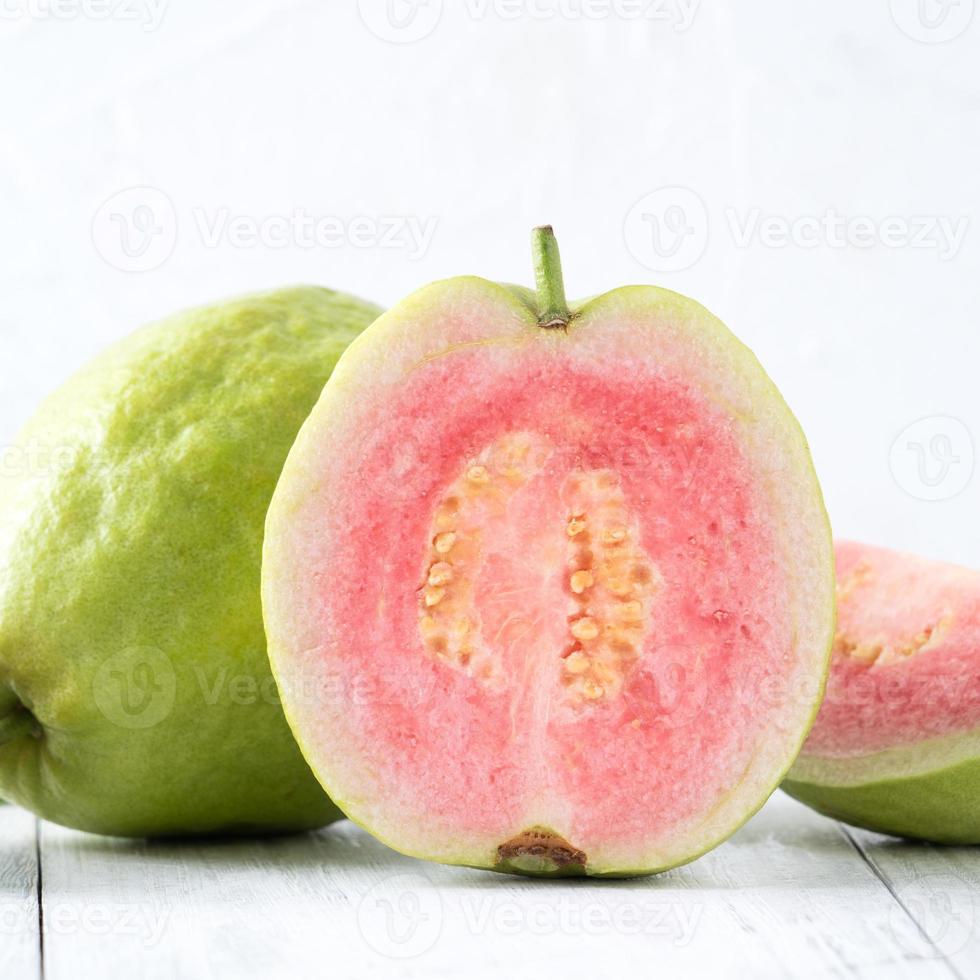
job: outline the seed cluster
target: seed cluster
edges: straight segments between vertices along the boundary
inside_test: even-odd
[[[567,565],[562,574],[568,601],[567,642],[554,653],[559,660],[561,681],[572,705],[598,704],[617,695],[637,658],[650,623],[652,599],[662,586],[660,573],[645,551],[616,474],[608,470],[574,470],[561,486],[560,499],[567,509],[564,528],[558,519],[548,546],[559,570],[563,547]],[[485,643],[474,593],[487,528],[507,517],[511,499],[544,466],[550,451],[542,447],[540,439],[517,432],[498,440],[469,461],[435,508],[419,599],[419,631],[429,654],[485,682],[502,679],[502,667],[491,643]]]
[[[463,611],[468,604],[468,599],[465,579],[459,583],[459,572],[465,567],[467,553],[472,551],[472,541],[462,541],[457,529],[461,499],[453,494],[440,503],[434,522],[436,531],[432,537],[430,558],[425,583],[420,592],[421,617],[419,625],[424,642],[431,652],[466,667],[472,658],[471,636],[473,627],[472,619]]]
[[[952,614],[947,612],[937,621],[900,641],[894,641],[882,636],[871,638],[857,639],[841,629],[836,633],[833,650],[835,655],[848,657],[867,665],[885,666],[906,660],[924,650],[935,646],[943,639],[952,624]],[[874,579],[874,572],[868,561],[861,561],[847,576],[840,579],[836,586],[838,607],[842,609],[856,591],[871,583]]]
[[[506,513],[507,502],[520,487],[539,470],[543,460],[535,456],[532,437],[517,433],[501,438],[469,462],[436,508],[432,529],[424,583],[419,594],[420,617],[419,628],[424,644],[431,654],[486,681],[496,678],[499,668],[482,640],[473,592],[475,571],[480,559],[483,521],[487,514],[494,514],[498,520]]]
[[[574,702],[597,702],[619,694],[628,671],[636,660],[648,624],[650,600],[661,586],[659,573],[639,543],[637,527],[631,526],[625,498],[615,474],[605,470],[571,475],[563,495],[574,506],[566,521],[571,609],[569,620],[570,644],[563,657],[563,682]]]
[[[948,631],[952,621],[951,615],[946,615],[936,623],[901,641],[894,642],[882,637],[869,640],[856,640],[842,631],[837,632],[834,643],[834,654],[849,657],[868,665],[885,666],[906,660],[925,650],[938,644]]]

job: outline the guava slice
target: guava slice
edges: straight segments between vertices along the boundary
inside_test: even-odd
[[[847,541],[837,543],[838,624],[826,697],[813,729],[783,788],[786,792],[823,813],[852,824],[896,835],[947,843],[980,844],[980,571]]]
[[[340,817],[301,757],[284,719],[266,654],[260,595],[260,564],[265,514],[289,448],[343,349],[381,310],[325,288],[294,288],[244,298],[184,313],[142,330],[109,350],[52,396],[5,455],[0,476],[0,795],[60,824],[101,833],[132,836],[302,830]]]
[[[628,875],[658,871],[686,862],[727,837],[763,803],[788,769],[816,712],[833,630],[833,552],[821,495],[801,429],[755,358],[701,305],[653,286],[624,288],[568,308],[552,230],[535,232],[538,294],[469,276],[436,283],[407,298],[364,333],[344,355],[290,455],[269,513],[263,570],[264,605],[271,660],[293,730],[315,773],[346,814],[400,852],[442,862],[533,874]]]

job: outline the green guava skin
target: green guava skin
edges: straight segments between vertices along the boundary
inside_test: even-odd
[[[327,824],[340,816],[304,762],[285,721],[268,664],[260,598],[260,568],[265,515],[289,448],[346,346],[382,312],[371,304],[321,288],[296,287],[193,310],[141,330],[97,359],[49,399],[22,433],[0,472],[0,795],[56,823],[97,833],[127,836],[192,835],[301,831]]]
[[[837,786],[788,780],[781,785],[788,794],[827,816],[856,826],[891,835],[953,845],[974,845],[980,843],[980,811],[977,806],[980,795],[980,758],[974,757],[942,769],[915,776],[882,780],[861,785]]]

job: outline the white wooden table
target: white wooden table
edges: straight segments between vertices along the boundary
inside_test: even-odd
[[[951,849],[903,842],[842,827],[777,793],[763,811],[726,844],[695,863],[656,878],[622,882],[536,881],[426,864],[397,855],[346,822],[312,835],[280,839],[189,844],[133,842],[86,835],[39,822],[20,809],[0,806],[0,979],[5,980],[104,980],[148,978],[353,978],[418,977],[588,978],[630,976],[677,978],[768,977],[977,978],[980,974],[980,849]]]

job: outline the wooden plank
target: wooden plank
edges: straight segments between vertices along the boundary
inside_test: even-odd
[[[912,920],[893,914],[894,899],[853,847],[838,823],[822,817],[778,792],[761,812],[729,842],[692,865],[667,875],[705,898],[705,912],[713,917],[709,935],[726,952],[719,964],[720,975],[889,978],[954,976],[948,965],[937,959],[924,960],[908,953],[908,939],[918,931]],[[741,931],[731,931],[726,920],[741,924]]]
[[[947,958],[961,980],[969,980],[980,975],[980,848],[945,847],[924,843],[906,841],[858,829],[846,828],[848,835],[895,898],[896,902],[918,925],[918,933],[901,937],[911,952],[923,958]]]
[[[718,978],[848,977],[887,978],[956,976],[942,959],[917,957],[907,946],[918,930],[871,868],[836,824],[779,795],[730,842],[693,864],[657,878],[631,881],[536,881],[426,864],[399,856],[347,822],[313,835],[274,840],[192,844],[130,842],[97,838],[42,824],[41,849],[44,883],[46,980],[98,977],[290,978],[310,976],[456,978],[460,976],[526,978],[559,975],[570,980],[626,974]]]
[[[38,900],[37,823],[32,814],[13,806],[0,804],[0,976],[5,980],[38,980],[41,976],[41,963]]]

